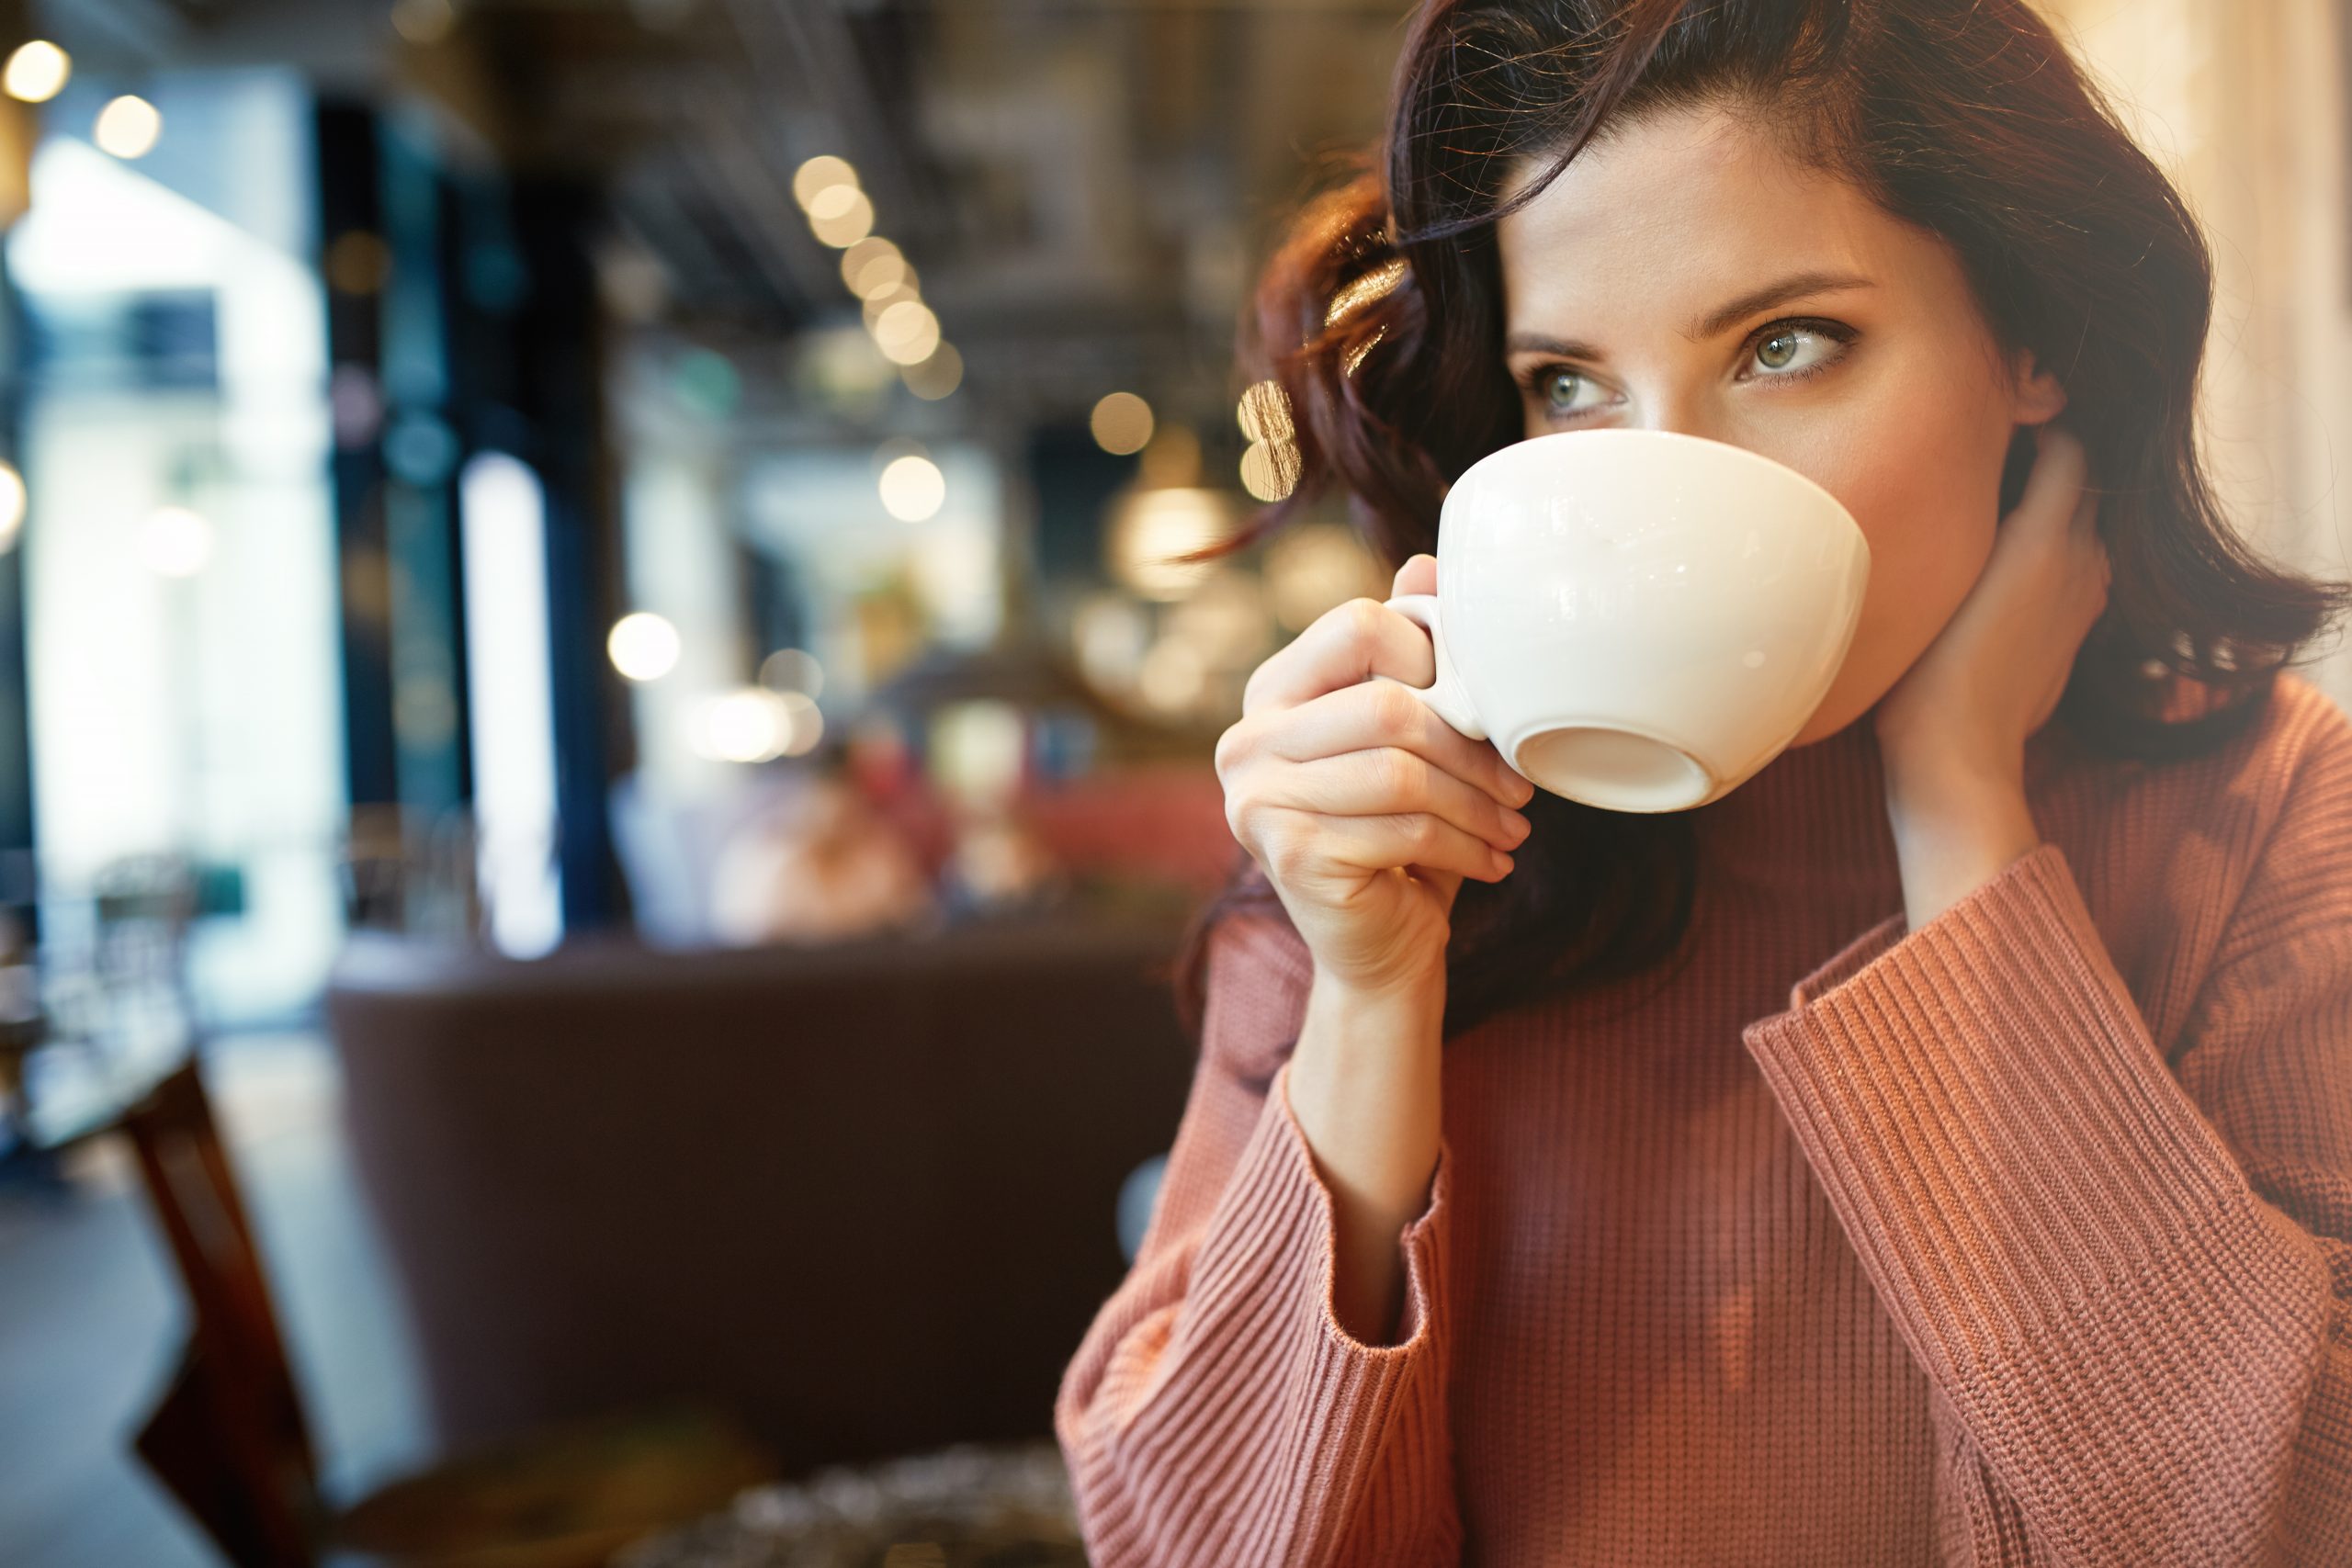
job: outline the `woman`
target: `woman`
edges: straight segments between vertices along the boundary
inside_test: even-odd
[[[1503,443],[1558,429],[1674,428],[1755,448],[1823,482],[1866,530],[1874,570],[1852,651],[1797,744],[1719,803],[1657,818],[1611,814],[1546,795],[1371,673],[1429,683],[1426,634],[1371,600],[1334,609],[1255,672],[1216,761],[1249,873],[1203,917],[1203,1052],[1148,1235],[1068,1368],[1055,1417],[1098,1564],[2346,1563],[2352,1543],[2352,720],[2284,664],[2348,599],[2254,559],[2218,513],[2196,461],[2189,412],[2211,288],[2205,246],[2178,198],[2020,0],[1431,1],[1407,40],[1381,169],[1307,209],[1261,286],[1258,334],[1295,412],[1305,493],[1337,486],[1409,592],[1431,592],[1437,506],[1449,478]]]

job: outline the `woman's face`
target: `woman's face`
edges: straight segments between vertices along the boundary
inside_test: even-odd
[[[1526,434],[1626,426],[1689,433],[1750,448],[1805,474],[1838,497],[1858,520],[1872,551],[1869,588],[1852,646],[1828,693],[1793,743],[1804,745],[1839,730],[1871,707],[1929,645],[1974,583],[1994,545],[2003,463],[2016,426],[2050,420],[2065,402],[2055,378],[1994,344],[1956,257],[1940,239],[1891,217],[1850,184],[1797,164],[1738,116],[1697,108],[1631,120],[1587,149],[1537,197],[1498,225],[1508,370],[1519,387]],[[1508,191],[1538,175],[1546,161],[1523,161]]]

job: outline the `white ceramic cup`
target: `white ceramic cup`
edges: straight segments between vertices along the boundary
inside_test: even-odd
[[[1430,631],[1437,673],[1430,687],[1407,687],[1470,739],[1488,739],[1518,773],[1553,794],[1609,809],[1646,814],[1701,807],[1737,787],[1783,750],[1818,706],[1845,659],[1864,602],[1871,559],[1861,528],[1831,492],[1792,468],[1744,447],[1669,431],[1611,429],[1550,434],[1510,445],[1471,465],[1447,491],[1439,522],[1437,593],[1396,596],[1386,603]]]

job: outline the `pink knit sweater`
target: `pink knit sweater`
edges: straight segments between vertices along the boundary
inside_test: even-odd
[[[1332,1201],[1284,1095],[1310,965],[1304,944],[1279,917],[1228,919],[1215,937],[1203,1052],[1141,1256],[1078,1347],[1055,1416],[1098,1568],[1675,1565],[2352,1564],[2352,718],[2291,674],[2252,729],[2214,756],[2161,766],[2107,761],[2048,728],[2029,747],[2028,795],[2045,841],[1917,931],[1907,930],[1876,743],[1865,723],[1781,758],[1699,818],[1702,889],[1683,970],[1498,1016],[1445,1043],[1442,1149],[1426,1210],[1401,1233],[1408,1285],[1396,1344],[1363,1344],[1331,1310]]]

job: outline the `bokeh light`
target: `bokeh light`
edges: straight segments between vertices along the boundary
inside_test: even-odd
[[[753,763],[806,753],[822,738],[822,715],[808,695],[797,692],[780,693],[755,686],[727,693],[705,702],[695,712],[688,739],[695,751],[707,758],[739,763]]]
[[[428,45],[440,42],[453,30],[457,17],[453,0],[394,0],[390,18],[394,30],[405,40],[413,44]]]
[[[903,301],[919,301],[920,296],[914,288],[904,283],[897,283],[876,290],[865,298],[862,307],[862,316],[869,332],[876,327],[883,314],[893,306]]]
[[[65,85],[71,75],[71,59],[63,50],[49,40],[37,39],[23,44],[9,55],[4,70],[0,70],[0,86],[11,96],[27,103],[43,103],[55,96]]]
[[[390,248],[380,236],[364,230],[350,230],[337,236],[327,249],[324,269],[328,283],[339,292],[356,296],[377,293],[389,281],[392,266]]]
[[[1301,631],[1329,608],[1358,596],[1385,598],[1387,587],[1378,564],[1348,527],[1333,523],[1308,523],[1284,531],[1268,546],[1265,559],[1266,590],[1278,625],[1290,632]]]
[[[676,666],[682,649],[680,635],[672,622],[658,614],[639,611],[624,615],[612,626],[607,638],[607,654],[616,670],[629,681],[642,682],[659,680]]]
[[[1154,427],[1153,412],[1146,400],[1131,392],[1116,391],[1102,397],[1094,406],[1090,420],[1090,429],[1100,447],[1115,455],[1132,454],[1144,448],[1150,440]]]
[[[927,457],[910,454],[892,459],[879,475],[877,485],[883,506],[894,518],[907,522],[922,522],[938,513],[945,499],[945,481],[942,470]]]
[[[123,95],[108,102],[99,112],[94,129],[94,139],[99,149],[115,157],[129,161],[142,157],[157,144],[162,130],[162,118],[158,110],[146,100],[134,95]]]
[[[844,285],[860,298],[868,298],[899,285],[913,285],[913,272],[894,243],[881,236],[870,235],[854,243],[845,250],[840,265]]]
[[[874,324],[874,335],[884,355],[894,363],[902,366],[917,364],[930,357],[939,344],[941,334],[938,321],[928,306],[919,300],[908,299],[893,304],[881,313]]]
[[[804,209],[808,209],[821,192],[840,185],[855,189],[859,183],[854,168],[842,158],[828,153],[808,159],[796,171],[793,185],[795,197]]]
[[[1300,470],[1296,447],[1289,442],[1254,441],[1248,446],[1239,461],[1239,476],[1243,488],[1256,500],[1271,503],[1287,498],[1295,487]]]
[[[935,401],[951,395],[961,383],[964,368],[962,357],[955,346],[942,342],[929,357],[918,363],[902,367],[901,374],[910,391],[920,399]]]
[[[1277,381],[1270,379],[1257,382],[1245,390],[1237,407],[1237,420],[1243,434],[1250,442],[1273,442],[1293,440],[1295,433],[1287,395]]]
[[[797,692],[812,699],[821,695],[824,680],[824,670],[812,653],[797,648],[784,648],[772,652],[762,663],[759,673],[760,683],[768,689],[783,693]]]
[[[867,237],[872,231],[875,214],[870,201],[864,192],[854,186],[834,185],[819,193],[808,211],[811,231],[820,242],[837,248],[846,248]]]
[[[1215,568],[1215,561],[1187,563],[1170,559],[1216,542],[1224,536],[1229,522],[1224,498],[1215,491],[1190,487],[1170,487],[1132,491],[1114,513],[1105,536],[1106,563],[1112,576],[1143,598],[1165,601],[1181,599]]]

